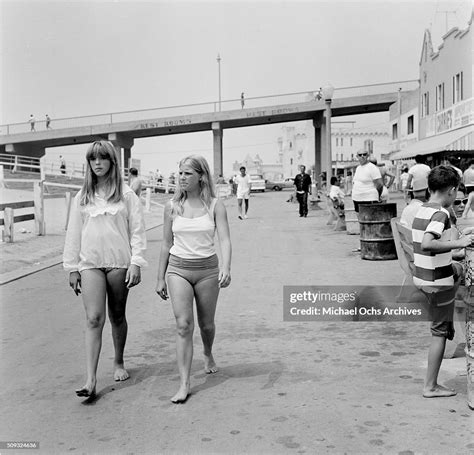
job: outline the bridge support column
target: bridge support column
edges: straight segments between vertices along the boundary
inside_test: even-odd
[[[119,157],[120,161],[121,168],[123,173],[125,169],[129,167],[129,161],[131,157],[131,149],[134,144],[134,139],[127,136],[123,134],[117,133],[108,133],[108,139],[114,146],[116,150]]]
[[[213,140],[213,146],[214,176],[215,180],[219,175],[223,175],[223,130],[221,127],[219,122],[212,122]]]
[[[315,181],[318,185],[318,189],[322,189],[322,180],[321,176],[322,168],[322,140],[321,128],[323,124],[323,118],[322,113],[313,119],[314,135],[315,140],[314,145],[314,149],[315,153],[314,158],[315,158],[314,169],[315,173],[314,178]]]
[[[321,135],[320,139],[321,147],[321,164],[322,170],[326,175],[326,183],[328,189],[329,187],[331,174],[328,179],[327,173],[328,165],[328,156],[329,154],[327,148],[327,126],[324,117],[320,129]]]

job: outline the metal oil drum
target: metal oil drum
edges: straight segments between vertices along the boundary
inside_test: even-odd
[[[360,241],[361,245],[361,258],[368,260],[390,260],[397,259],[396,249],[390,222],[392,218],[397,216],[397,208],[396,203],[387,203],[365,204],[361,203],[359,207]]]

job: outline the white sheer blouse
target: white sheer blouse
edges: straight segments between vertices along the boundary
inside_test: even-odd
[[[139,199],[129,186],[124,185],[123,192],[123,200],[117,203],[110,203],[96,194],[93,202],[85,206],[80,205],[80,191],[75,197],[71,204],[71,210],[66,237],[63,258],[64,269],[69,272],[78,271],[94,268],[127,268],[132,264],[142,267],[148,265],[145,259],[146,239],[143,210]]]

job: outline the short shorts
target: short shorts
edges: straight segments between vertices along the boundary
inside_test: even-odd
[[[237,192],[237,199],[249,199],[250,195],[250,192],[248,191],[244,192]]]
[[[170,254],[166,276],[168,277],[173,275],[178,276],[186,280],[193,286],[208,280],[213,280],[218,284],[219,269],[218,256],[214,255],[207,258],[189,259],[181,258]]]

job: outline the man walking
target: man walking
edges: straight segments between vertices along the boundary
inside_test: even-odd
[[[245,104],[245,100],[244,93],[243,91],[241,94],[241,108],[243,109]]]
[[[60,162],[60,170],[61,174],[66,174],[66,162],[62,155],[59,156]]]
[[[294,184],[296,188],[296,194],[297,200],[299,204],[299,217],[307,217],[308,211],[308,193],[311,194],[311,187],[312,181],[310,176],[305,172],[306,168],[303,164],[300,167],[300,173],[295,176],[294,180]]]
[[[36,119],[32,113],[28,121],[30,124],[30,130],[31,132],[35,132],[35,125]]]
[[[249,198],[251,186],[250,179],[249,175],[246,174],[246,169],[243,165],[240,169],[240,175],[235,177],[234,182],[237,186],[237,196],[239,215],[238,217],[241,221],[243,218],[247,219],[247,215],[249,204]],[[243,200],[245,200],[245,209],[244,214],[242,204]]]

